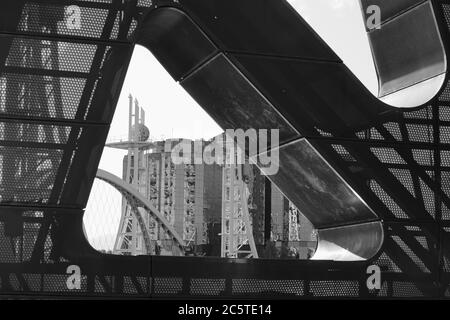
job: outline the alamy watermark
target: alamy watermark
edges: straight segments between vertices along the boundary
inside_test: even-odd
[[[369,15],[366,21],[366,25],[369,30],[376,29],[381,29],[381,8],[377,5],[369,5],[366,10],[366,14]]]
[[[81,9],[79,6],[75,5],[70,5],[65,8],[65,17],[66,27],[71,30],[80,30],[82,27],[81,13]]]
[[[70,5],[65,8],[65,20],[67,29],[75,30],[79,30],[82,28],[81,9],[78,5]],[[376,5],[369,5],[366,9],[366,13],[368,16],[366,20],[366,25],[369,30],[376,29],[381,29],[381,10],[380,6]],[[178,1],[176,0],[173,2],[178,3]]]
[[[367,273],[369,276],[367,279],[366,284],[368,289],[371,290],[380,290],[381,288],[381,271],[380,267],[375,265],[372,265],[367,268]]]
[[[69,290],[80,290],[81,288],[81,268],[77,265],[71,265],[67,267],[66,273],[69,274],[69,275],[66,281],[66,285]]]
[[[196,140],[192,149],[192,142],[189,140],[181,140],[178,144],[173,147],[170,141],[165,142],[165,152],[171,153],[171,159],[175,165],[188,164],[205,164],[210,165],[214,164],[221,165],[240,165],[249,163],[258,165],[264,175],[275,175],[279,169],[279,129],[274,129],[270,130],[266,129],[249,129],[245,131],[242,129],[227,129],[224,134],[216,137],[211,141],[205,145],[204,141]]]

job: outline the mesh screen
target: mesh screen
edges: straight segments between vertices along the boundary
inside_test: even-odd
[[[208,296],[219,296],[225,289],[225,279],[191,279],[191,289],[190,293],[193,295]]]
[[[45,37],[49,35],[86,38],[117,40],[121,20],[119,10],[110,10],[112,7],[110,3],[95,3],[95,7],[91,3],[91,7],[79,4],[82,28],[71,28],[64,18],[65,6],[58,5],[27,3],[22,13],[22,16],[17,31],[23,33],[39,34]],[[106,35],[104,30],[107,26],[111,31]]]
[[[45,144],[61,144],[58,148],[62,148],[67,141],[67,137],[70,132],[71,127],[65,126],[52,125],[29,123],[1,122],[0,120],[0,145],[8,143],[9,141],[20,142],[31,142]],[[19,145],[19,143],[15,143],[14,145]]]
[[[153,280],[153,291],[154,295],[160,296],[167,295],[175,295],[179,294],[182,290],[182,279],[178,278],[156,278],[154,279]]]
[[[423,292],[419,289],[415,283],[411,282],[396,282],[398,281],[394,282],[392,286],[393,296],[396,297],[409,297],[407,298],[416,297],[421,297],[425,296]]]
[[[445,273],[450,273],[450,227],[445,227],[447,228],[443,228],[442,235],[442,250],[444,254],[443,253],[442,263],[443,263],[442,267],[442,271]]]
[[[41,203],[48,203],[54,181],[56,174],[56,169],[61,161],[62,151],[57,150],[34,148],[0,147],[0,167],[2,174],[0,178],[1,198],[2,203],[28,202]]]
[[[97,46],[93,44],[75,42],[48,40],[43,40],[32,38],[20,38],[4,37],[0,42],[12,41],[11,48],[5,63],[6,67],[22,67],[35,68],[40,67],[44,70],[60,71],[73,72],[77,74],[85,73],[89,73],[93,64],[95,55],[97,51]],[[28,48],[32,48],[39,51],[41,55],[41,59],[33,59],[33,56],[24,56],[24,51]],[[52,58],[56,53],[59,59],[53,62]]]
[[[57,196],[65,183],[74,183],[77,188],[90,189],[90,182],[75,184],[79,177],[68,174],[70,167],[83,167],[88,157],[78,151],[101,153],[101,149],[82,140],[81,130],[89,112],[94,114],[91,125],[105,125],[111,114],[102,114],[115,101],[95,102],[94,94],[118,84],[110,79],[120,80],[119,72],[109,76],[111,65],[106,65],[111,53],[131,48],[131,36],[138,24],[133,18],[126,24],[124,8],[118,1],[75,1],[81,7],[82,29],[70,29],[65,18],[65,5],[26,2],[17,25],[1,31],[9,34],[1,38],[0,45],[8,54],[0,61],[3,68],[0,78],[0,203],[5,208],[27,205],[38,209],[24,209],[16,215],[0,212],[0,263],[13,264],[32,261],[37,243],[42,244],[36,264],[51,265],[54,271],[17,273],[0,272],[0,287],[4,292],[21,291],[73,294],[67,287],[66,258],[51,256],[59,241],[53,241],[59,221],[53,217],[49,226],[45,227],[48,216],[42,209],[48,204],[59,205]],[[338,171],[343,173],[348,183],[363,194],[368,203],[384,205],[383,219],[386,225],[386,239],[381,253],[368,263],[380,266],[382,271],[382,288],[370,295],[385,297],[420,297],[436,295],[439,271],[445,275],[450,272],[449,241],[450,228],[442,226],[442,221],[450,220],[450,107],[450,87],[448,82],[439,97],[421,109],[386,116],[387,120],[374,120],[373,125],[348,136],[346,141],[335,142],[340,138],[328,132],[318,131]],[[197,296],[284,295],[315,297],[356,297],[365,295],[366,265],[351,268],[330,262],[320,262],[315,265],[298,264],[293,272],[288,265],[271,262],[284,277],[289,275],[289,280],[260,279],[252,276],[252,272],[264,268],[259,265],[250,270],[247,278],[232,279],[217,267],[218,278],[182,277],[182,271],[174,269],[173,276],[160,277],[148,269],[149,278],[115,274],[82,276],[80,293],[147,295],[160,296],[187,295]],[[444,23],[450,26],[450,5],[443,3]],[[204,264],[199,260],[190,264],[191,270],[201,269]],[[152,0],[138,0],[138,7],[152,6]],[[106,263],[100,256],[89,263]],[[320,266],[331,272],[319,273],[316,266]],[[444,283],[445,295],[450,297],[450,291]],[[218,261],[217,266],[223,267],[228,261]],[[90,174],[79,169],[78,175]],[[59,170],[63,162],[66,170]],[[59,124],[47,120],[58,120]],[[307,279],[314,274],[314,280]]]
[[[311,281],[309,285],[310,285],[310,289],[313,296],[322,297],[328,297],[332,296],[337,297],[355,297],[359,296],[359,285],[357,281]]]
[[[255,294],[262,295],[266,294],[267,295],[273,294],[278,295],[285,295],[300,296],[304,294],[304,282],[295,280],[269,280],[247,279],[234,279],[233,282],[233,293],[237,295],[250,295]]]
[[[13,109],[10,101],[4,101],[0,106],[0,111],[5,114],[36,118],[44,118],[75,119],[86,82],[86,79],[61,77],[45,76],[46,79],[39,75],[19,74],[9,73],[3,75],[0,79],[0,95],[17,97]],[[42,93],[50,94],[53,87],[54,82],[58,83],[63,94],[60,101],[56,102],[53,97],[43,100]]]
[[[147,278],[141,277],[132,277],[126,276],[125,278],[124,276],[123,289],[124,293],[131,294],[149,294],[149,282]]]

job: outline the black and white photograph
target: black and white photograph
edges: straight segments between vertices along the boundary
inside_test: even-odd
[[[450,75],[447,71],[447,54],[450,50],[450,0],[0,0],[0,300],[143,300],[142,306],[162,308],[168,319],[202,319],[223,317],[269,319],[294,310],[299,300],[450,300]]]

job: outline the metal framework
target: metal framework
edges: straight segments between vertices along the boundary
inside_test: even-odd
[[[183,253],[185,244],[182,237],[177,232],[165,217],[155,208],[151,202],[147,199],[132,185],[128,184],[117,176],[103,170],[99,169],[96,176],[97,178],[106,182],[119,191],[126,199],[127,204],[130,208],[130,213],[135,216],[140,230],[142,233],[147,252],[149,253],[153,252],[150,240],[150,235],[146,220],[145,213],[147,213],[160,224],[163,230],[169,235],[180,250],[178,254]],[[121,225],[121,227],[126,227],[126,225]]]
[[[450,298],[450,87],[447,73],[442,90],[429,103],[413,109],[401,110],[385,105],[369,94],[339,59],[286,3],[280,0],[227,0],[95,1],[10,0],[2,2],[0,13],[0,108],[0,154],[2,163],[0,217],[0,294],[5,295],[135,296],[146,297],[176,296],[207,297],[271,296],[373,298]],[[82,232],[82,216],[135,42],[148,47],[169,71],[223,128],[279,128],[283,147],[295,145],[306,139],[376,215],[356,210],[350,220],[330,221],[325,201],[320,201],[320,214],[313,215],[314,208],[292,199],[303,191],[293,178],[279,179],[278,186],[323,234],[343,235],[342,231],[356,228],[361,236],[351,238],[367,243],[361,228],[383,223],[383,245],[375,256],[356,262],[322,261],[265,261],[250,259],[237,264],[234,259],[175,257],[119,257],[102,255],[89,246]],[[397,4],[403,13],[403,5],[431,3],[445,51],[449,52],[450,1],[404,1],[376,0],[381,5]],[[69,3],[81,7],[83,28],[76,30],[66,28],[64,10]],[[65,287],[67,266],[78,264],[83,274],[81,289],[73,291]],[[382,285],[379,290],[366,288],[367,268],[372,265],[380,266]],[[294,161],[280,167],[292,177],[300,175]]]
[[[155,253],[151,245],[151,237],[147,229],[149,223],[145,217],[138,218],[138,214],[136,214],[137,207],[131,207],[125,196],[122,205],[122,214],[113,253],[136,255],[140,244],[144,242],[145,246],[144,253],[149,254]],[[142,179],[140,174],[142,163],[142,153],[138,146],[139,140],[139,136],[138,127],[142,124],[145,118],[140,119],[140,111],[137,99],[133,102],[133,98],[131,94],[129,96],[129,117],[128,140],[119,144],[118,148],[126,148],[128,152],[127,157],[126,173],[124,178],[126,183],[130,183],[136,190],[139,190],[140,180]],[[134,125],[132,124],[134,119]]]
[[[258,258],[258,254],[255,243],[248,208],[248,200],[249,192],[243,180],[242,173],[242,166],[232,164],[224,166],[223,175],[223,179],[224,183],[222,199],[222,221],[221,244],[221,256],[229,258]]]

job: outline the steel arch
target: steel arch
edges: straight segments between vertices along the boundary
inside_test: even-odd
[[[165,232],[168,233],[177,244],[181,251],[184,252],[185,243],[183,239],[165,217],[137,190],[132,186],[113,174],[101,169],[98,169],[96,175],[97,178],[109,184],[121,193],[127,200],[130,203],[132,212],[136,217],[143,234],[144,239],[147,250],[148,251],[150,247],[150,237],[142,212],[141,208],[150,213],[153,218],[160,223]]]

